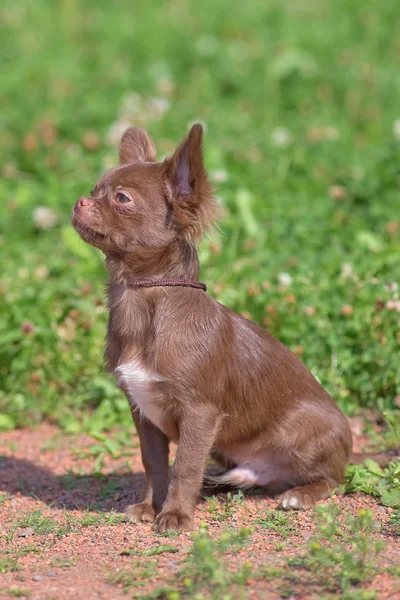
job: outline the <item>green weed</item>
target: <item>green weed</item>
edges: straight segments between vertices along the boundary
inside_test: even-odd
[[[33,527],[35,535],[46,535],[55,531],[57,527],[57,523],[53,520],[51,518],[42,516],[40,509],[29,514],[18,520],[18,527],[24,529],[29,527]]]
[[[53,567],[67,568],[75,565],[78,559],[74,558],[70,559],[67,558],[55,557],[51,563]]]
[[[390,528],[390,533],[394,534],[392,535],[400,536],[400,508],[398,508],[394,510],[390,516],[389,524]]]
[[[107,513],[88,513],[79,521],[80,527],[97,527],[101,525],[117,525],[123,523],[125,523],[126,519],[124,515],[113,512]]]
[[[166,591],[162,589],[154,593],[152,597],[165,597],[172,600],[181,593],[183,597],[201,598],[203,593],[209,594],[205,597],[218,598],[223,594],[224,598],[228,599],[244,597],[244,586],[252,571],[252,563],[246,562],[238,567],[233,571],[228,568],[224,558],[225,553],[232,552],[246,544],[252,529],[244,528],[237,530],[230,530],[223,533],[218,539],[214,539],[209,535],[207,526],[202,525],[197,533],[193,537],[193,544],[190,550],[186,564],[180,572],[175,577],[176,583]],[[229,591],[234,589],[234,595]]]
[[[348,465],[346,472],[346,478],[345,491],[348,493],[360,491],[378,498],[383,505],[393,507],[400,507],[400,460],[392,461],[385,469],[381,469],[375,461],[367,459],[364,465]]]
[[[11,597],[28,597],[32,594],[31,593],[28,589],[15,586],[14,586],[4,591],[6,594]]]
[[[143,551],[139,551],[135,548],[124,550],[119,554],[124,555],[133,555],[150,556],[162,554],[167,553],[175,553],[179,551],[177,547],[171,545],[167,545],[158,545]]]
[[[276,532],[280,534],[285,540],[290,535],[296,534],[295,516],[291,514],[286,514],[284,511],[272,510],[270,511],[266,511],[261,517],[256,520],[256,524],[268,530]]]
[[[309,585],[324,589],[328,592],[337,593],[339,589],[346,597],[362,598],[362,594],[365,590],[356,589],[361,584],[370,581],[378,571],[376,561],[384,546],[382,542],[373,538],[377,530],[377,525],[373,520],[373,513],[369,510],[361,509],[356,517],[343,514],[338,506],[332,504],[328,506],[321,506],[316,509],[317,518],[316,529],[308,545],[308,554],[288,560],[288,564],[295,569],[295,573],[298,577],[303,576]]]
[[[14,558],[15,557],[26,556],[24,555],[31,554],[40,553],[42,552],[42,548],[40,548],[32,544],[28,544],[28,545],[18,548],[9,548],[0,552],[7,554],[12,554]]]
[[[217,496],[205,497],[207,511],[211,514],[213,519],[220,521],[226,521],[233,518],[240,506],[244,507],[247,511],[244,501],[245,497],[243,491],[239,490],[234,493],[228,492],[225,498]]]
[[[5,558],[0,558],[0,573],[14,572],[22,569],[21,565],[18,563],[16,559],[9,557],[3,557]]]
[[[152,580],[155,578],[157,571],[157,562],[151,560],[146,562],[144,567],[140,562],[136,562],[133,569],[126,569],[109,574],[107,580],[109,583],[114,584],[121,585],[125,593],[134,587],[142,587],[148,584],[148,580]]]

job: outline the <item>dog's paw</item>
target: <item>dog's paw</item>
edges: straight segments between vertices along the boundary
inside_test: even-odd
[[[312,507],[315,503],[313,496],[308,492],[298,488],[296,489],[289,489],[283,494],[277,509],[284,510],[306,510]]]
[[[155,513],[152,505],[146,502],[142,502],[137,504],[131,505],[126,508],[125,512],[129,520],[133,522],[153,522],[155,518]]]
[[[157,516],[153,525],[153,530],[157,533],[165,533],[170,530],[178,532],[187,531],[191,531],[193,528],[193,518],[179,510],[167,510],[163,511]]]

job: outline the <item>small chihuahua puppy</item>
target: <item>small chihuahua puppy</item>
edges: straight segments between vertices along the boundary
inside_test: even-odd
[[[216,207],[202,158],[202,127],[197,123],[169,159],[157,163],[154,143],[143,129],[129,128],[122,137],[119,153],[120,165],[108,171],[96,185],[91,195],[77,200],[71,221],[82,239],[103,251],[109,275],[108,291],[109,319],[105,357],[107,367],[127,396],[140,440],[142,457],[147,479],[147,492],[143,502],[128,507],[127,513],[132,520],[154,522],[153,529],[157,532],[191,530],[207,462],[210,455],[227,470],[218,481],[240,487],[264,486],[269,494],[282,494],[279,508],[307,509],[317,501],[326,498],[342,482],[352,447],[352,438],[347,420],[331,398],[297,357],[266,331],[212,299],[198,282],[199,266],[196,246],[214,217]],[[179,443],[170,481],[168,460],[170,440]],[[370,456],[385,464],[391,457],[383,454]]]

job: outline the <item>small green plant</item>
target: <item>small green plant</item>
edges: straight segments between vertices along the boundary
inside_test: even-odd
[[[78,524],[78,520],[73,516],[65,512],[64,515],[65,523],[61,525],[57,528],[55,532],[58,538],[62,538],[65,535],[72,533],[79,533]]]
[[[296,519],[294,515],[286,513],[282,511],[275,510],[265,511],[262,517],[257,519],[255,523],[268,530],[278,532],[285,540],[290,535],[296,534],[295,518]]]
[[[248,561],[232,570],[227,566],[224,556],[228,553],[233,552],[247,544],[252,530],[248,528],[242,528],[238,530],[229,530],[221,534],[220,538],[214,539],[209,534],[207,525],[203,524],[197,533],[193,534],[193,541],[185,564],[176,574],[167,586],[159,587],[147,595],[139,595],[133,596],[143,600],[158,599],[171,600],[177,600],[184,598],[200,599],[205,598],[216,599],[222,597],[227,600],[244,598],[245,583],[252,572],[252,564]],[[155,562],[148,563],[145,570],[140,570],[140,561],[132,569],[120,571],[109,575],[108,582],[122,585],[125,591],[144,584],[143,579],[154,577]],[[149,556],[166,552],[176,552],[178,548],[167,546],[161,546],[139,553],[134,549],[122,552],[122,554]]]
[[[78,559],[74,558],[71,559],[59,557],[55,557],[51,563],[53,567],[59,567],[63,568],[70,567],[76,564],[77,560]]]
[[[122,486],[122,483],[115,479],[111,478],[106,481],[104,487],[100,490],[99,495],[100,499],[104,500],[110,497],[110,496],[114,496],[116,492],[120,490]]]
[[[18,527],[22,529],[32,527],[34,530],[35,535],[46,535],[55,531],[57,527],[57,523],[53,520],[51,518],[42,516],[42,512],[38,510],[25,516],[18,521]]]
[[[120,585],[123,587],[124,592],[128,591],[133,587],[141,587],[147,584],[147,581],[155,578],[157,570],[157,561],[153,560],[147,562],[144,567],[138,560],[130,569],[117,570],[115,573],[109,573],[107,580],[110,583]],[[144,595],[139,597],[144,598]]]
[[[244,528],[237,530],[227,530],[217,540],[211,538],[206,525],[201,525],[199,531],[193,535],[193,544],[190,550],[187,563],[177,577],[181,580],[182,590],[189,597],[201,597],[201,593],[208,592],[210,598],[220,598],[222,593],[226,599],[233,598],[228,591],[230,587],[235,586],[235,598],[243,597],[244,587],[246,581],[250,576],[252,569],[251,563],[247,562],[236,568],[234,573],[225,564],[224,555],[228,552],[233,552],[247,543],[252,530],[248,528]],[[175,588],[171,593],[178,593]],[[170,595],[168,599],[174,597]]]
[[[350,515],[344,516],[335,504],[319,506],[316,510],[316,529],[308,545],[308,554],[299,558],[289,559],[289,564],[298,569],[312,572],[311,584],[335,593],[339,590],[349,598],[362,598],[361,592],[357,586],[372,579],[376,571],[376,558],[383,549],[383,543],[373,537],[378,525],[374,522],[372,510],[361,509],[356,517]]]
[[[7,554],[12,554],[14,558],[15,557],[18,557],[25,556],[29,554],[37,554],[42,552],[42,549],[34,545],[30,544],[27,545],[19,548],[9,548],[3,551],[2,552],[2,553]]]
[[[18,563],[16,559],[10,557],[6,557],[4,558],[0,558],[0,573],[14,572],[22,569],[21,565]]]
[[[217,496],[213,496],[206,498],[207,507],[213,518],[218,521],[226,521],[232,519],[241,505],[246,508],[244,501],[245,497],[242,490],[239,490],[234,493],[228,492],[225,498]]]
[[[10,496],[10,494],[8,493],[0,493],[0,505],[4,503]]]
[[[391,507],[400,507],[400,461],[393,461],[383,470],[374,460],[368,459],[361,465],[348,465],[346,472],[346,477],[345,492],[350,493],[360,491],[373,496],[379,498],[382,504]]]
[[[79,523],[81,527],[97,527],[101,525],[117,525],[125,522],[126,520],[125,516],[121,514],[113,512],[109,512],[107,513],[88,513],[81,519]]]
[[[29,597],[31,593],[28,589],[14,586],[16,587],[12,587],[7,590],[6,589],[6,594],[11,597]]]
[[[170,545],[158,545],[143,551],[140,551],[135,548],[131,548],[120,552],[120,555],[135,555],[148,556],[159,555],[165,553],[175,553],[179,551],[177,547]]]
[[[389,530],[392,535],[400,536],[400,508],[398,508],[394,510],[390,516],[389,525],[390,529]]]

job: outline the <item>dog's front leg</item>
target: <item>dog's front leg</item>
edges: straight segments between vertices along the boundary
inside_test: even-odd
[[[216,413],[216,409],[212,406],[208,407],[203,405],[195,409],[191,407],[185,407],[185,411],[179,423],[179,442],[171,480],[166,501],[161,511],[156,518],[153,527],[156,532],[163,533],[169,530],[181,531],[193,529],[193,519],[195,507],[199,497],[208,455],[214,443],[216,435],[220,425],[221,419]]]
[[[141,417],[138,410],[134,408],[131,410],[140,442],[142,460],[146,475],[146,493],[144,501],[140,503],[128,506],[126,512],[130,520],[135,521],[154,521],[155,516],[160,512],[167,496],[169,477],[169,466],[168,462],[169,450],[169,443],[167,437],[158,428],[145,418]]]

